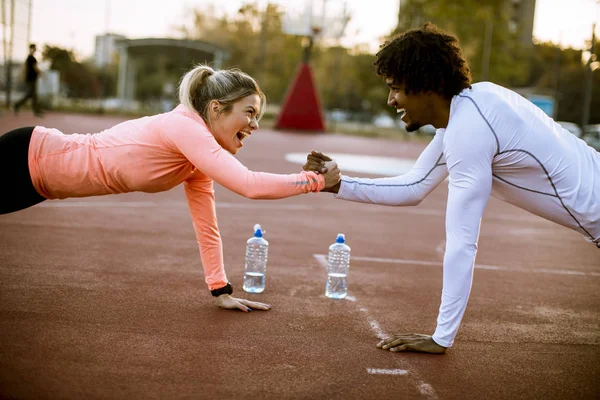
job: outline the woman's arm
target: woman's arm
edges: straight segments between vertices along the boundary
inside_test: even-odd
[[[163,139],[168,146],[179,152],[203,173],[228,189],[245,197],[253,199],[278,199],[310,192],[317,192],[323,189],[325,185],[324,177],[313,172],[303,172],[296,174],[276,174],[250,171],[228,152],[218,144],[208,129],[206,125],[182,114],[172,114],[165,122],[163,133]]]
[[[206,282],[210,290],[224,288],[228,283],[224,267],[223,258],[222,243],[217,223],[213,185],[212,180],[201,173],[197,172],[184,182],[184,187],[200,252]],[[272,307],[268,304],[233,297],[229,294],[222,294],[215,299],[219,307],[230,309],[238,309],[248,313],[251,309],[268,310]]]
[[[198,243],[205,276],[205,280],[210,290],[218,289],[226,286],[228,280],[224,269],[222,243],[218,227],[215,206],[215,200],[212,180],[198,172],[184,182],[184,186],[186,197]]]

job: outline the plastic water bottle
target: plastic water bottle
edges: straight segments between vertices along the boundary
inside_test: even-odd
[[[339,299],[345,298],[347,294],[347,277],[349,269],[350,257],[350,248],[345,242],[345,235],[340,233],[337,236],[336,241],[329,247],[328,264],[328,277],[326,287],[325,295],[330,298]]]
[[[254,235],[247,242],[245,260],[245,271],[243,287],[243,291],[250,293],[260,293],[264,291],[265,287],[265,276],[267,264],[268,250],[268,241],[263,238],[263,233],[260,225],[256,224],[254,227]]]

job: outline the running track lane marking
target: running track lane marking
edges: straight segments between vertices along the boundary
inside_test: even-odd
[[[367,372],[370,374],[378,375],[407,375],[409,371],[402,369],[387,369],[371,368],[367,368]]]
[[[515,267],[508,267],[492,265],[476,264],[474,268],[479,269],[501,271],[521,272],[526,273],[535,273],[561,275],[582,276],[593,276],[600,277],[600,272],[588,272],[571,270],[539,268],[531,269]],[[352,260],[381,263],[413,265],[418,265],[442,267],[443,263],[440,261],[428,261],[404,259],[392,259],[384,258],[364,257],[352,256]],[[321,254],[314,254],[315,259],[322,256],[324,260],[326,256]]]
[[[409,374],[409,370],[404,368],[400,369],[389,369],[367,368],[367,373],[374,375],[409,375],[410,380],[424,397],[430,400],[437,400],[438,397],[434,389],[431,385],[420,379],[420,376],[414,371]],[[365,314],[369,323],[377,338],[382,339],[388,336],[383,330],[377,321],[370,316],[366,307],[360,307],[359,310]],[[327,270],[328,266],[327,257],[322,254],[313,254],[313,256],[321,266]],[[404,359],[399,357],[394,360],[400,367],[402,367],[409,363]],[[356,303],[356,298],[352,296],[347,296],[346,299]],[[347,297],[353,297],[350,299]]]

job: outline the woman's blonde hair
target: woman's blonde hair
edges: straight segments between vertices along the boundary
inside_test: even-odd
[[[264,94],[260,89],[256,81],[250,76],[238,69],[215,70],[207,65],[197,65],[183,76],[179,86],[179,102],[189,109],[194,110],[208,123],[210,123],[209,112],[209,103],[215,99],[224,106],[222,112],[227,113],[231,111],[233,103],[249,95],[257,94],[260,98],[260,109],[256,119],[259,120],[265,112],[266,98]]]

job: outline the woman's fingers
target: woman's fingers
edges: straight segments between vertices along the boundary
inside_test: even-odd
[[[271,309],[271,305],[264,303],[251,301],[246,299],[239,299],[240,302],[248,307],[255,309],[267,311]]]
[[[271,305],[265,303],[250,301],[250,300],[232,297],[225,294],[217,297],[217,303],[220,307],[228,309],[238,309],[245,312],[249,312],[255,309],[267,311],[271,309]]]

